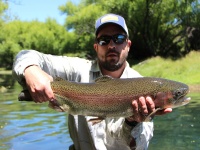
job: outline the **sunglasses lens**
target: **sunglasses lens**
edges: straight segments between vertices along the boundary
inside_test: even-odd
[[[126,40],[126,36],[124,35],[117,35],[113,36],[113,39],[116,44],[121,44]]]
[[[97,41],[99,45],[108,45],[111,39],[111,37],[109,36],[102,36],[98,38],[97,37]]]

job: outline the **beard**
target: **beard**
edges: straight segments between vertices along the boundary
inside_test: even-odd
[[[122,56],[120,59],[120,53],[117,52],[113,50],[114,51],[110,51],[106,54],[105,61],[104,61],[99,58],[98,57],[99,65],[106,70],[111,71],[112,71],[112,72],[117,70],[121,68],[125,62],[128,56],[129,55]],[[116,61],[116,58],[106,59],[107,57],[110,53],[115,53],[115,56],[116,54],[118,58]]]
[[[113,63],[111,59],[111,61],[105,61],[103,62],[99,60],[99,62],[100,66],[106,70],[111,71],[115,71],[121,68],[123,64],[124,63],[116,62],[118,63]]]

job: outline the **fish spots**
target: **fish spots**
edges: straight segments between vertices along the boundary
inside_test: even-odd
[[[170,80],[160,78],[146,77],[123,79],[110,78],[108,77],[104,77],[97,80],[93,83],[83,83],[71,82],[64,80],[59,80],[51,82],[51,86],[53,91],[55,95],[57,95],[56,99],[62,108],[72,114],[91,116],[108,117],[126,117],[133,115],[132,104],[131,106],[132,100],[137,99],[141,96],[150,96],[155,98],[155,103],[156,107],[164,108],[165,107],[172,107],[176,104],[181,105],[177,103],[181,99],[186,95],[188,91],[188,86],[182,83]]]

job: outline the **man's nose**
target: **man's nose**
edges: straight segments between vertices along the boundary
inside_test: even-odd
[[[108,49],[115,49],[116,47],[116,45],[112,39],[111,39],[108,45]]]

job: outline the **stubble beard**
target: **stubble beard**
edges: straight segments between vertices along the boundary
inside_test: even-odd
[[[98,58],[99,64],[100,66],[106,70],[111,71],[112,72],[117,70],[121,68],[125,62],[127,57],[127,56],[121,59],[123,60],[120,60],[120,57],[116,62],[116,59],[112,59],[108,60],[107,59],[104,61],[103,61]]]

